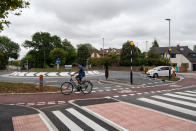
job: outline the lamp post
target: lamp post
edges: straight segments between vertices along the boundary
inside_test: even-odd
[[[147,68],[146,67],[145,74],[148,70],[148,50],[147,52],[148,48],[148,41],[146,41],[146,55],[145,56],[146,60],[146,64]]]
[[[165,20],[169,21],[169,46],[168,50],[169,54],[169,63],[170,61],[170,54],[172,50],[171,51],[170,45],[171,47],[170,42],[171,37],[170,32],[170,23],[171,19],[165,19]],[[171,68],[169,66],[169,81],[171,78]]]
[[[103,40],[103,58],[104,56],[104,38],[102,38]]]
[[[132,64],[133,50],[134,42],[132,41],[130,42],[131,50],[131,63],[130,76],[130,83],[133,84],[133,79],[132,66],[134,64]]]

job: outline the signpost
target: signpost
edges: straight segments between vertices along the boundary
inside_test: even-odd
[[[57,68],[57,70],[59,70],[59,66],[60,62],[61,62],[59,58],[56,60]]]

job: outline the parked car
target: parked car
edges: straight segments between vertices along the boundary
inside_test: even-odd
[[[147,76],[157,78],[159,76],[169,76],[169,67],[171,70],[171,76],[174,70],[175,72],[175,69],[173,67],[169,66],[159,66],[157,67],[156,67],[146,72]]]

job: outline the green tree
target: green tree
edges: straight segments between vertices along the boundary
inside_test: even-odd
[[[130,43],[128,40],[127,42],[123,44],[122,51],[120,57],[120,65],[126,65],[124,66],[130,65],[131,55],[130,51],[131,53],[131,48]],[[135,47],[135,44],[133,47],[133,55],[132,56],[133,60],[137,60],[135,59],[138,58],[140,55],[141,57],[141,52],[139,48]]]
[[[156,39],[155,39],[153,43],[152,42],[152,47],[159,47],[159,45]]]
[[[18,44],[18,43],[11,41],[8,37],[4,36],[0,36],[0,52],[4,53],[8,59],[11,58],[17,59],[19,55],[20,48]]]
[[[27,48],[27,47],[30,48],[36,52],[37,56],[37,60],[38,60],[40,64],[36,66],[39,67],[44,67],[50,64],[51,60],[50,62],[49,55],[50,51],[57,47],[62,47],[61,43],[61,39],[58,36],[54,35],[56,36],[51,36],[50,33],[46,32],[37,32],[32,36],[32,40],[31,41],[27,40],[24,42],[23,46]]]
[[[76,49],[74,48],[70,42],[66,39],[65,38],[62,42],[62,47],[67,53],[66,60],[66,64],[73,64],[75,61],[77,57]]]
[[[80,64],[85,65],[86,63],[86,61],[91,55],[90,51],[86,45],[82,45],[80,46],[79,46],[77,55],[78,61]]]
[[[120,55],[114,52],[112,52],[108,54],[108,56],[109,60],[112,65],[115,64],[113,65],[118,65],[120,60]]]
[[[55,65],[56,64],[56,60],[59,58],[61,61],[60,65],[64,65],[66,63],[66,59],[67,53],[63,48],[56,48],[50,51],[50,55],[49,56],[52,61],[52,64]]]
[[[8,60],[4,53],[0,52],[0,70],[5,69],[6,66],[8,62]]]
[[[26,8],[29,7],[30,3],[28,1],[24,0],[1,0],[0,3],[0,31],[3,30],[5,24],[6,25],[8,26],[10,23],[11,22],[7,20],[9,13],[11,13],[15,15],[20,15],[22,11],[22,8]]]
[[[81,44],[77,45],[77,48],[80,48],[82,46],[86,46],[88,49],[90,53],[91,54],[92,54],[95,48],[89,43],[83,43],[85,44]]]

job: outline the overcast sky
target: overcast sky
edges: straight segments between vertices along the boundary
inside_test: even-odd
[[[121,48],[123,43],[129,40],[133,40],[139,47],[142,51],[146,51],[146,41],[148,41],[148,49],[153,44],[151,44],[154,39],[158,40],[160,46],[168,46],[168,32],[169,22],[164,19],[171,18],[171,45],[175,46],[178,44],[183,45],[187,45],[192,49],[194,44],[196,46],[196,7],[195,9],[196,0],[31,0],[30,8],[24,9],[22,15],[20,16],[9,15],[9,19],[12,23],[9,27],[4,29],[0,34],[7,36],[21,45],[26,40],[31,40],[31,36],[36,32],[48,32],[54,35],[58,35],[62,39],[67,38],[76,47],[77,44],[84,43],[90,43],[98,49],[103,48],[103,37],[105,40],[105,48]],[[26,54],[27,50],[22,48],[20,55],[20,59]]]

